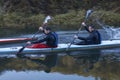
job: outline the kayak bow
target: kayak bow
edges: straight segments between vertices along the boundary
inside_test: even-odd
[[[23,42],[32,40],[36,40],[32,38],[12,38],[10,39],[0,39],[0,44],[12,43]]]

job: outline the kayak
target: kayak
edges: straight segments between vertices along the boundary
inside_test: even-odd
[[[25,48],[22,52],[22,54],[39,54],[54,53],[68,52],[71,51],[79,51],[94,50],[106,49],[115,48],[120,48],[120,40],[103,40],[101,44],[87,45],[76,45],[72,44],[69,48],[68,50],[68,48],[69,44],[65,44],[63,43],[58,45],[58,47],[54,48]],[[13,47],[8,47],[0,48],[0,55],[5,54],[15,54],[23,47],[21,46],[17,46]]]
[[[33,38],[13,38],[9,39],[0,39],[0,44],[12,43],[23,42],[27,41],[34,40]]]

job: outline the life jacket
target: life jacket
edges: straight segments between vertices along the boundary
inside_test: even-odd
[[[53,35],[55,39],[55,45],[58,46],[58,35],[54,32],[52,32]]]
[[[96,31],[98,36],[98,40],[97,43],[100,44],[101,44],[101,39],[102,41],[100,33],[97,31]]]

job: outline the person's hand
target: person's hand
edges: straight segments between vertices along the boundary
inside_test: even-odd
[[[25,44],[31,44],[31,42],[29,41]]]
[[[82,22],[82,26],[86,26],[85,22]]]
[[[43,31],[43,26],[42,28],[40,25],[39,30]]]
[[[78,36],[76,35],[74,35],[74,38],[78,39]]]

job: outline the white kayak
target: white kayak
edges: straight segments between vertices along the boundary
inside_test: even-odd
[[[84,51],[89,50],[93,50],[111,48],[120,48],[120,40],[115,40],[109,41],[111,40],[105,40],[107,41],[102,41],[102,43],[101,44],[89,45],[74,45],[72,44],[68,50],[68,48],[69,44],[59,44],[57,48],[26,48],[21,52],[24,54],[38,54],[53,53],[59,53],[69,51],[82,51],[86,50]],[[15,54],[23,47],[21,46],[15,46],[17,47],[12,47],[0,48],[0,55],[3,54]]]

